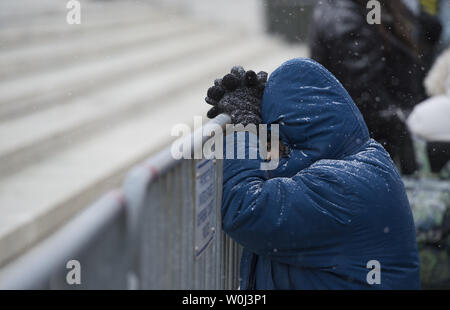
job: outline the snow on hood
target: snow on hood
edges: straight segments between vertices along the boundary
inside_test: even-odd
[[[367,127],[360,112],[343,86],[329,71],[315,61],[305,58],[297,58],[285,62],[271,74],[266,86],[262,102],[262,122],[268,124],[279,124],[281,140],[291,149],[290,158],[281,160],[278,169],[271,172],[271,176],[278,176],[291,177],[301,170],[322,159],[340,159],[355,152],[370,139]]]

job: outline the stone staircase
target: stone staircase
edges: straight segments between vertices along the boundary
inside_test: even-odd
[[[307,55],[303,46],[287,46],[273,38],[211,23],[136,1],[82,1],[82,25],[68,25],[65,20],[65,1],[51,0],[41,1],[38,7],[37,1],[23,1],[4,0],[0,6],[0,144],[0,266],[36,243],[106,191],[120,185],[124,175],[129,168],[173,141],[170,133],[173,125],[179,123],[193,124],[193,115],[204,115],[208,109],[203,99],[212,81],[237,64],[257,70],[271,71],[287,59]]]

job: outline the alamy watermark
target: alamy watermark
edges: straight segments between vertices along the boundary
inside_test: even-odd
[[[368,0],[366,7],[369,11],[366,18],[367,23],[371,25],[377,24],[377,25],[381,24],[381,4],[379,1],[375,0],[370,0],[369,2]]]
[[[66,15],[66,20],[67,24],[71,25],[76,24],[81,24],[81,4],[79,1],[75,0],[69,0],[66,5],[66,8],[69,10]]]
[[[260,165],[260,170],[273,170],[278,167],[280,154],[279,125],[277,124],[270,125],[270,143],[268,140],[268,124],[261,124],[258,126],[251,124],[245,126],[241,124],[227,124],[224,129],[219,125],[211,122],[202,126],[203,120],[202,116],[194,116],[194,133],[187,124],[177,124],[172,128],[171,135],[181,137],[172,144],[171,149],[172,157],[177,160],[182,159],[258,159],[258,153],[263,161]],[[224,141],[227,146],[224,155]],[[247,135],[249,140],[247,145],[246,140]],[[236,133],[237,140],[236,142],[234,133]],[[248,158],[245,157],[248,150]],[[207,139],[205,143],[202,142]]]

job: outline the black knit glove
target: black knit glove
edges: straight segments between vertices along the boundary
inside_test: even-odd
[[[226,113],[230,115],[233,124],[241,124],[245,126],[249,124],[254,124],[258,126],[261,122],[261,101],[267,79],[267,73],[262,71],[257,74],[253,71],[245,71],[241,66],[236,66],[232,68],[231,73],[226,75],[221,79],[217,79],[214,83],[215,85],[208,89],[207,96],[205,101],[214,107],[207,113],[208,118],[213,118],[222,113]]]

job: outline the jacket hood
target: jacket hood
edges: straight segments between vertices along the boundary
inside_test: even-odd
[[[320,64],[310,59],[304,58],[297,58],[285,62],[271,74],[266,86],[262,102],[262,121],[266,124],[279,124],[281,141],[290,148],[290,157],[281,159],[278,168],[269,173],[273,176],[291,177],[301,170],[322,159],[340,159],[355,152],[369,140],[369,132],[361,114],[346,90],[336,78]]]

